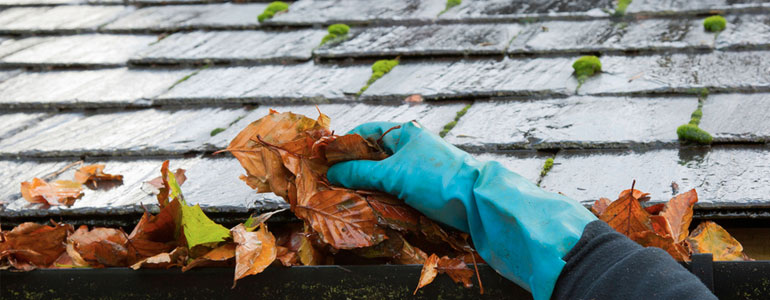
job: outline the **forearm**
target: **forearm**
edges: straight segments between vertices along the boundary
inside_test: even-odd
[[[563,258],[566,262],[553,293],[552,299],[717,299],[698,279],[668,255],[665,251],[655,248],[644,248],[614,230],[602,221],[595,221],[588,224],[576,246]]]

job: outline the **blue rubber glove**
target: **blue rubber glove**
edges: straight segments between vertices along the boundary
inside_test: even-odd
[[[556,282],[565,263],[561,258],[579,241],[585,225],[597,218],[577,202],[561,195],[544,191],[521,176],[506,169],[497,162],[479,162],[467,153],[446,142],[440,137],[424,129],[416,121],[402,124],[383,122],[365,123],[351,131],[364,137],[376,139],[389,129],[401,125],[384,136],[383,145],[391,156],[381,161],[358,160],[339,163],[330,168],[327,175],[330,182],[350,188],[377,190],[395,195],[430,218],[446,224],[470,234],[475,247],[481,257],[502,275],[530,291],[536,300],[545,300],[550,298]]]

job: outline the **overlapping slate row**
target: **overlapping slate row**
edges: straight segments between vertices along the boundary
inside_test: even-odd
[[[47,210],[41,210],[39,204],[31,204],[21,197],[19,189],[21,181],[28,181],[35,177],[42,177],[62,169],[75,161],[74,159],[40,160],[0,160],[0,167],[8,172],[0,180],[0,201],[7,202],[6,206],[0,206],[0,216],[6,217],[105,214],[109,215],[143,211],[142,204],[152,209],[152,204],[157,203],[150,186],[144,183],[160,175],[160,164],[167,158],[151,157],[126,157],[122,158],[86,158],[85,164],[98,163],[106,165],[105,172],[124,175],[123,185],[114,185],[95,190],[85,189],[83,198],[79,199],[72,207],[53,207]],[[273,194],[258,194],[238,178],[244,171],[236,159],[229,156],[218,158],[214,157],[170,158],[170,169],[185,168],[187,181],[181,186],[186,200],[189,204],[200,204],[206,212],[247,212],[251,210],[271,210],[288,206],[285,202]],[[492,160],[497,161],[528,179],[536,181],[545,155],[532,152],[476,155],[478,159],[483,161]],[[49,179],[72,179],[77,166]]]
[[[699,126],[712,134],[715,142],[719,142],[770,143],[770,121],[768,117],[770,113],[770,94],[764,93],[756,94],[718,94],[709,96],[705,101],[702,109],[703,115]]]
[[[578,86],[571,65],[577,57],[546,57],[529,59],[477,60],[463,60],[451,62],[424,62],[402,63],[372,85],[362,96],[373,99],[400,99],[411,94],[419,93],[428,99],[511,96],[565,96],[574,94]],[[707,88],[712,91],[725,92],[743,91],[752,92],[770,90],[770,55],[764,51],[725,52],[717,51],[712,53],[696,54],[677,54],[634,56],[601,56],[603,72],[587,80],[577,92],[581,94],[600,95],[646,94],[653,93],[688,93],[697,88]]]
[[[350,66],[320,65],[310,62],[294,65],[266,65],[253,67],[209,68],[202,70],[197,74],[178,84],[154,101],[159,104],[220,103],[233,102],[237,103],[250,102],[286,104],[292,102],[304,102],[319,103],[352,99],[351,95],[355,94],[366,82],[371,73],[369,66],[355,65]]]
[[[270,19],[265,21],[265,24],[274,25],[281,25],[304,26],[322,24],[345,23],[350,25],[380,23],[423,23],[432,22],[445,6],[445,0],[430,0],[424,1],[408,0],[375,1],[359,0],[301,0],[291,4],[288,12],[279,14]]]
[[[511,101],[476,102],[449,133],[447,140],[467,150],[480,151],[494,151],[527,148],[548,149],[581,148],[624,148],[636,145],[644,145],[669,146],[677,143],[676,128],[687,121],[691,112],[697,108],[697,99],[693,97],[663,98],[577,97],[563,99]]]
[[[244,172],[237,160],[231,157],[213,158],[195,157],[191,158],[171,157],[125,157],[108,159],[100,158],[87,158],[85,164],[99,163],[106,165],[105,172],[124,175],[122,184],[102,182],[103,187],[98,189],[85,188],[83,197],[70,207],[53,207],[47,210],[41,210],[39,204],[30,204],[20,196],[20,183],[36,177],[42,177],[62,169],[76,160],[74,159],[42,160],[0,160],[0,165],[8,174],[0,179],[3,184],[0,194],[0,200],[8,204],[0,210],[0,215],[11,216],[25,215],[120,214],[143,211],[141,204],[151,208],[157,201],[152,193],[154,188],[144,183],[160,175],[160,167],[163,161],[169,158],[171,169],[182,168],[186,170],[187,180],[182,186],[186,201],[190,204],[200,204],[206,211],[229,212],[245,212],[257,208],[264,210],[276,209],[285,205],[283,200],[272,194],[258,194],[239,179],[238,175]],[[78,167],[73,167],[49,180],[71,180]]]
[[[257,15],[263,11],[267,4],[263,3],[246,4],[227,3],[223,4],[193,5],[151,6],[139,9],[101,28],[105,32],[168,32],[195,29],[253,29],[258,28]]]
[[[693,148],[663,149],[644,151],[562,151],[557,154],[554,167],[543,179],[541,186],[547,190],[561,192],[572,198],[588,204],[602,197],[616,199],[620,191],[631,188],[632,180],[636,180],[635,188],[651,194],[651,201],[656,202],[666,201],[676,194],[695,188],[699,195],[699,203],[695,206],[730,208],[760,206],[766,207],[770,206],[767,196],[770,191],[770,148],[763,146],[750,147],[744,146],[721,146]]]
[[[76,35],[51,37],[34,37],[18,40],[8,40],[0,44],[0,65],[21,66],[37,66],[41,67],[56,66],[70,67],[74,66],[97,67],[112,67],[125,65],[128,59],[157,40],[157,36],[147,35],[117,35],[95,34]]]
[[[64,6],[26,7],[18,7],[6,9],[0,12],[0,33],[13,34],[37,34],[54,33],[91,32],[95,31],[102,26],[109,23],[134,10],[134,7],[126,6],[115,6],[66,5]]]
[[[249,31],[199,31],[173,34],[150,46],[136,55],[130,62],[137,64],[188,64],[225,63],[233,64],[295,61],[308,61],[312,56],[312,49],[318,46],[326,32],[321,30],[275,31],[271,32],[247,30]]]
[[[708,0],[694,1],[672,0],[635,0],[628,6],[627,13],[631,14],[648,15],[684,15],[688,14],[697,15],[702,14],[738,12],[760,12],[770,10],[770,1],[766,0]]]
[[[35,111],[36,112],[12,112],[0,113],[0,141],[4,139],[8,138],[22,130],[23,130],[41,120],[48,115],[48,113]]]
[[[516,20],[534,18],[582,19],[587,18],[597,18],[608,17],[610,12],[615,8],[615,1],[607,0],[580,0],[576,1],[562,0],[529,1],[525,0],[491,0],[489,1],[464,1],[458,6],[449,10],[440,16],[440,20],[484,21]]]
[[[230,0],[0,0],[0,7],[39,6],[64,5],[84,5],[88,4],[93,5],[122,5],[126,4],[131,5],[174,5],[197,4],[205,4],[230,2]],[[261,0],[239,0],[240,3],[261,2],[268,2]]]
[[[151,99],[163,93],[177,81],[189,74],[193,70],[148,70],[117,68],[115,69],[54,71],[35,72],[29,71],[21,73],[11,72],[15,75],[5,80],[0,83],[0,106],[40,108],[53,107],[80,107],[143,106],[152,104]]]

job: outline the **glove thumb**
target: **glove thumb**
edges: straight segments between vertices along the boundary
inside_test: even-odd
[[[351,189],[358,189],[377,190],[382,191],[382,183],[376,173],[377,173],[379,162],[370,160],[353,160],[355,161],[350,161],[338,163],[330,167],[327,173],[327,177],[332,184],[345,187]]]

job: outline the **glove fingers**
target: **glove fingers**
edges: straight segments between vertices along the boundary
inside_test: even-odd
[[[382,191],[381,182],[376,175],[379,163],[378,161],[362,160],[357,160],[338,163],[330,167],[327,173],[327,177],[332,184],[345,187],[351,189],[360,189],[377,190]]]

